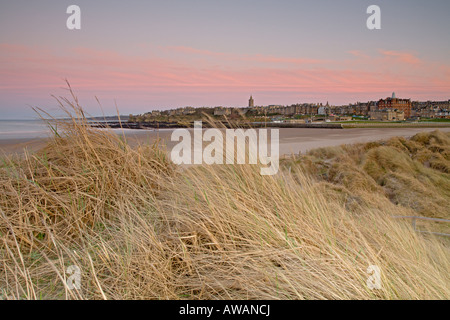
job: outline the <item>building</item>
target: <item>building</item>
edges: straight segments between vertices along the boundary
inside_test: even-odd
[[[247,115],[245,114],[251,109],[246,107],[245,107],[243,108],[236,108],[232,110],[233,113],[233,111],[237,114],[241,116]]]
[[[254,100],[252,96],[251,96],[249,100],[249,105],[247,106],[251,107],[254,107]]]
[[[230,109],[232,108],[219,107],[215,107],[214,110],[214,116],[222,116],[231,115],[232,110]]]
[[[412,102],[413,115],[417,117],[428,118],[440,118],[445,117],[449,114],[450,110],[450,99],[445,101],[425,101],[421,102],[417,101]]]
[[[195,108],[189,106],[184,108],[183,109],[183,115],[190,115],[195,113],[196,112]]]
[[[318,114],[321,115],[329,115],[331,112],[331,108],[328,102],[328,100],[325,106],[324,106],[321,104],[319,105],[318,110]]]
[[[369,111],[370,120],[381,121],[401,121],[405,120],[405,114],[403,110],[388,109],[385,109],[381,110]]]
[[[411,117],[412,104],[410,99],[400,99],[396,97],[395,92],[393,92],[392,97],[389,97],[385,99],[382,99],[378,101],[378,110],[391,109],[396,109],[404,112],[404,117],[407,119]]]

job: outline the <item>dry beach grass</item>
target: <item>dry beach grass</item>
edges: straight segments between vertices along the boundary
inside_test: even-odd
[[[3,157],[0,166],[0,296],[14,299],[450,299],[450,266],[449,243],[445,239],[415,232],[408,221],[391,219],[392,215],[421,215],[450,218],[450,136],[439,132],[419,134],[410,139],[397,138],[382,142],[319,149],[293,159],[285,160],[279,173],[273,176],[261,176],[257,165],[192,166],[188,168],[175,167],[158,144],[131,148],[123,137],[88,127],[86,120],[67,123],[65,134],[56,134],[42,150],[24,155]],[[66,270],[72,264],[81,269],[81,290],[68,290]],[[382,289],[370,290],[366,284],[370,264],[381,268]],[[76,101],[59,100],[70,114],[83,119],[83,113]]]

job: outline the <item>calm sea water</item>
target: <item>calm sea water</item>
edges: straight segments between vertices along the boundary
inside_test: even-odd
[[[17,139],[21,139],[44,138],[51,136],[52,132],[47,123],[41,120],[0,120],[0,140]],[[112,129],[113,132],[120,134],[124,133],[129,134],[142,134],[151,132],[153,130],[125,129]],[[159,129],[159,131],[171,131],[174,129]],[[57,132],[61,133],[63,128],[59,127]],[[104,121],[95,120],[96,123]]]
[[[0,139],[6,139],[39,138],[43,138],[48,137],[51,132],[46,123],[40,120],[0,120]]]

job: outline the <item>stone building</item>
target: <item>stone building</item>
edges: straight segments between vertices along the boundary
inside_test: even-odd
[[[401,121],[405,120],[405,115],[404,111],[400,110],[392,109],[383,109],[381,110],[369,111],[370,120],[381,121]]]
[[[254,100],[252,96],[251,96],[249,100],[249,102],[248,106],[250,107],[254,107]]]
[[[407,119],[411,117],[412,104],[410,99],[400,99],[396,97],[395,92],[394,92],[391,97],[385,98],[387,99],[382,99],[378,101],[378,110],[389,109],[395,109],[403,111],[404,113],[405,118]]]
[[[214,110],[214,115],[217,116],[222,116],[231,115],[231,108],[219,107],[215,107]]]

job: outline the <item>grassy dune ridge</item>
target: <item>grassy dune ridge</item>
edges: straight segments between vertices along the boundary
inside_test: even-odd
[[[0,167],[0,296],[13,299],[372,299],[450,299],[450,266],[449,243],[444,239],[414,232],[409,221],[391,219],[391,215],[423,215],[449,218],[450,187],[450,137],[439,132],[417,135],[409,140],[397,138],[384,142],[319,149],[297,158],[284,160],[279,175],[261,177],[258,166],[236,165],[176,167],[168,159],[166,150],[157,145],[131,148],[123,138],[110,132],[90,128],[85,120],[65,124],[66,134],[57,133],[45,148],[35,153],[3,158]],[[68,290],[66,270],[73,264],[81,269],[81,290]],[[370,290],[366,283],[370,264],[380,266],[382,286],[380,290]],[[85,117],[76,101],[62,100],[61,106],[77,117]]]
[[[395,137],[385,141],[374,142],[316,149],[311,151],[308,155],[299,157],[295,162],[305,171],[314,175],[320,181],[325,181],[341,188],[354,196],[363,195],[369,193],[390,199],[390,201],[403,207],[412,209],[411,215],[420,215],[424,216],[449,219],[450,215],[450,135],[437,131],[429,133],[419,133],[409,139],[401,137]]]

